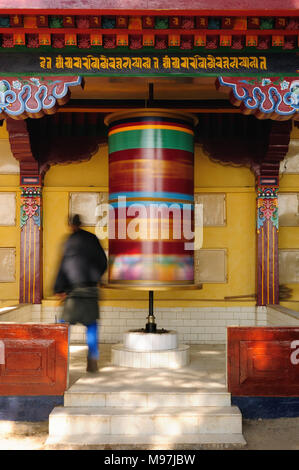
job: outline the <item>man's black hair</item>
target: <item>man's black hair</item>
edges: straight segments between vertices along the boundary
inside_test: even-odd
[[[77,226],[75,227],[80,227],[82,225],[80,217],[78,214],[74,214],[76,215],[71,216],[70,221],[70,225]]]

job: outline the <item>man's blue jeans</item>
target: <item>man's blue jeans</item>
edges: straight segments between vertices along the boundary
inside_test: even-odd
[[[92,324],[85,327],[87,328],[86,334],[86,338],[88,349],[88,358],[98,360],[99,358],[99,351],[98,344],[99,330],[98,323],[96,322]],[[64,320],[60,320],[59,319],[60,323],[65,323]]]
[[[88,351],[88,357],[92,359],[99,359],[98,337],[98,330],[99,330],[97,322],[87,326],[86,339],[87,339]]]

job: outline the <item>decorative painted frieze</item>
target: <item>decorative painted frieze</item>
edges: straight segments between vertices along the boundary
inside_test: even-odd
[[[26,224],[29,218],[33,218],[32,219],[39,228],[41,225],[41,186],[29,187],[26,186],[21,188],[22,192],[21,193],[21,204],[20,223],[21,229]]]
[[[22,118],[24,119],[33,115],[40,117],[46,114],[53,114],[59,105],[65,104],[69,98],[69,87],[81,85],[82,77],[73,77],[68,77],[14,77],[0,77],[0,119],[6,116]]]
[[[264,16],[260,17],[230,16],[225,15],[219,16],[207,15],[209,16],[180,15],[170,16],[161,10],[158,15],[129,16],[125,15],[104,15],[100,16],[88,15],[23,15],[19,14],[9,15],[0,15],[0,48],[14,48],[21,45],[25,47],[33,47],[30,38],[34,29],[36,33],[38,46],[45,45],[43,38],[44,34],[43,30],[47,29],[48,39],[47,45],[54,48],[73,46],[79,46],[79,36],[83,33],[89,36],[86,49],[99,44],[93,44],[91,36],[96,28],[100,36],[107,33],[114,35],[113,40],[108,43],[108,48],[112,48],[120,30],[128,32],[141,32],[141,43],[144,43],[144,33],[163,30],[167,33],[170,46],[183,48],[184,41],[181,37],[178,44],[171,45],[169,39],[174,30],[183,33],[187,31],[193,36],[191,43],[197,46],[195,37],[199,30],[207,32],[212,31],[215,39],[198,47],[212,48],[211,44],[215,43],[215,47],[233,47],[235,33],[241,34],[242,42],[247,47],[261,49],[298,49],[298,38],[297,34],[299,22],[299,18],[294,16],[288,17]],[[227,41],[220,40],[224,31],[227,36]],[[70,30],[73,36],[70,43],[69,34]]]
[[[259,234],[260,230],[264,225],[266,221],[271,221],[273,227],[275,227],[278,231],[278,187],[269,187],[261,186],[257,188],[257,230]]]
[[[227,77],[219,76],[216,82],[216,88],[223,88],[228,87],[230,90],[230,100],[233,105],[238,106],[244,114],[254,114],[260,118],[283,119],[294,118],[299,118],[299,77],[287,77],[283,78],[271,77],[257,79],[245,77]]]

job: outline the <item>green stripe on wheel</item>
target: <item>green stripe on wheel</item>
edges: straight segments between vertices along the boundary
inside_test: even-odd
[[[194,136],[181,131],[170,130],[144,129],[142,130],[136,130],[120,132],[109,137],[109,153],[136,148],[161,148],[176,149],[193,152],[194,148]]]

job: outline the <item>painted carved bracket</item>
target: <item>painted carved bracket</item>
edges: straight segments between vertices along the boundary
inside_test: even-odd
[[[281,78],[277,77],[265,78],[227,77],[218,77],[216,81],[216,88],[222,90],[229,89],[230,93],[230,100],[233,105],[238,106],[243,114],[253,114],[259,119],[287,120],[292,118],[299,119],[299,77],[289,77]]]
[[[70,97],[69,87],[78,85],[82,85],[82,77],[59,77],[54,77],[0,77],[0,119],[8,116],[14,119],[25,119],[28,117],[41,117],[46,114],[51,114],[55,113],[58,107],[66,103]]]
[[[20,171],[21,177],[27,175],[39,175],[39,165],[32,152],[32,149],[30,137],[28,130],[27,123],[29,121],[22,120],[18,120],[7,118],[6,122],[8,131],[11,150],[16,160],[20,161]]]

